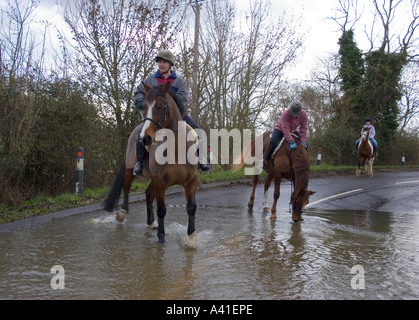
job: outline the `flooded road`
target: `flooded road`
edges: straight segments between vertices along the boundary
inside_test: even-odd
[[[305,222],[292,224],[288,207],[290,184],[283,181],[277,221],[271,221],[268,214],[262,214],[262,185],[258,186],[254,211],[248,212],[247,203],[251,190],[250,185],[238,185],[198,191],[196,225],[199,243],[195,249],[185,248],[187,217],[183,196],[173,195],[167,197],[168,211],[166,218],[167,243],[158,245],[156,231],[147,229],[145,203],[132,204],[129,215],[123,223],[117,222],[112,214],[101,211],[64,218],[41,226],[0,233],[0,299],[250,299],[419,299],[419,209],[415,202],[419,181],[419,172],[404,173],[376,173],[373,179],[362,177],[343,177],[310,180],[309,189],[317,191],[304,211]],[[271,203],[273,187],[269,197]]]

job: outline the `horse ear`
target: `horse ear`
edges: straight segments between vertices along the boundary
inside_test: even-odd
[[[169,92],[171,87],[171,84],[172,83],[168,82],[164,85],[163,90],[163,91],[165,95]]]
[[[148,85],[143,81],[142,83],[145,89],[146,93],[148,93],[151,89],[152,87]]]
[[[316,192],[315,191],[307,190],[308,194],[311,195],[315,194]]]

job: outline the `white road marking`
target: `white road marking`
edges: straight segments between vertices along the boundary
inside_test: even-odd
[[[406,184],[415,183],[419,183],[419,180],[415,180],[417,181],[409,181],[401,182],[397,182],[396,185]]]
[[[305,208],[309,207],[309,206],[323,202],[331,199],[346,195],[352,193],[358,192],[364,190],[362,189],[356,189],[354,190],[353,190],[342,193],[328,197],[321,199],[311,203],[307,204]]]

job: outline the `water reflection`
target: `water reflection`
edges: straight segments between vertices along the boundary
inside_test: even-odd
[[[0,298],[7,299],[257,299],[419,299],[419,272],[417,268],[419,260],[419,220],[416,213],[407,214],[367,211],[326,211],[307,209],[304,223],[292,223],[288,210],[282,207],[277,220],[272,220],[257,207],[251,215],[244,207],[221,208],[216,206],[200,207],[197,225],[199,245],[196,249],[185,249],[187,217],[183,208],[172,207],[167,217],[167,243],[159,246],[155,231],[147,228],[143,206],[134,207],[124,224],[117,223],[112,216],[102,213],[91,216],[80,216],[58,220],[50,224],[34,228],[0,234]],[[53,290],[50,285],[52,265],[62,265],[65,271],[65,290]],[[354,290],[351,286],[351,267],[361,265],[365,271],[365,290]]]
[[[359,227],[364,227],[368,229],[372,228],[371,227],[371,222],[369,212],[369,210],[354,210],[353,212],[354,224]]]

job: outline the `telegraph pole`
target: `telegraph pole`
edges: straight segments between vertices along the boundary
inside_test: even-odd
[[[194,38],[193,59],[193,63],[192,86],[192,107],[194,114],[197,110],[198,106],[198,81],[199,59],[199,39],[200,17],[200,2],[202,2],[205,0],[190,0],[196,4],[193,7],[195,14],[195,25]]]

